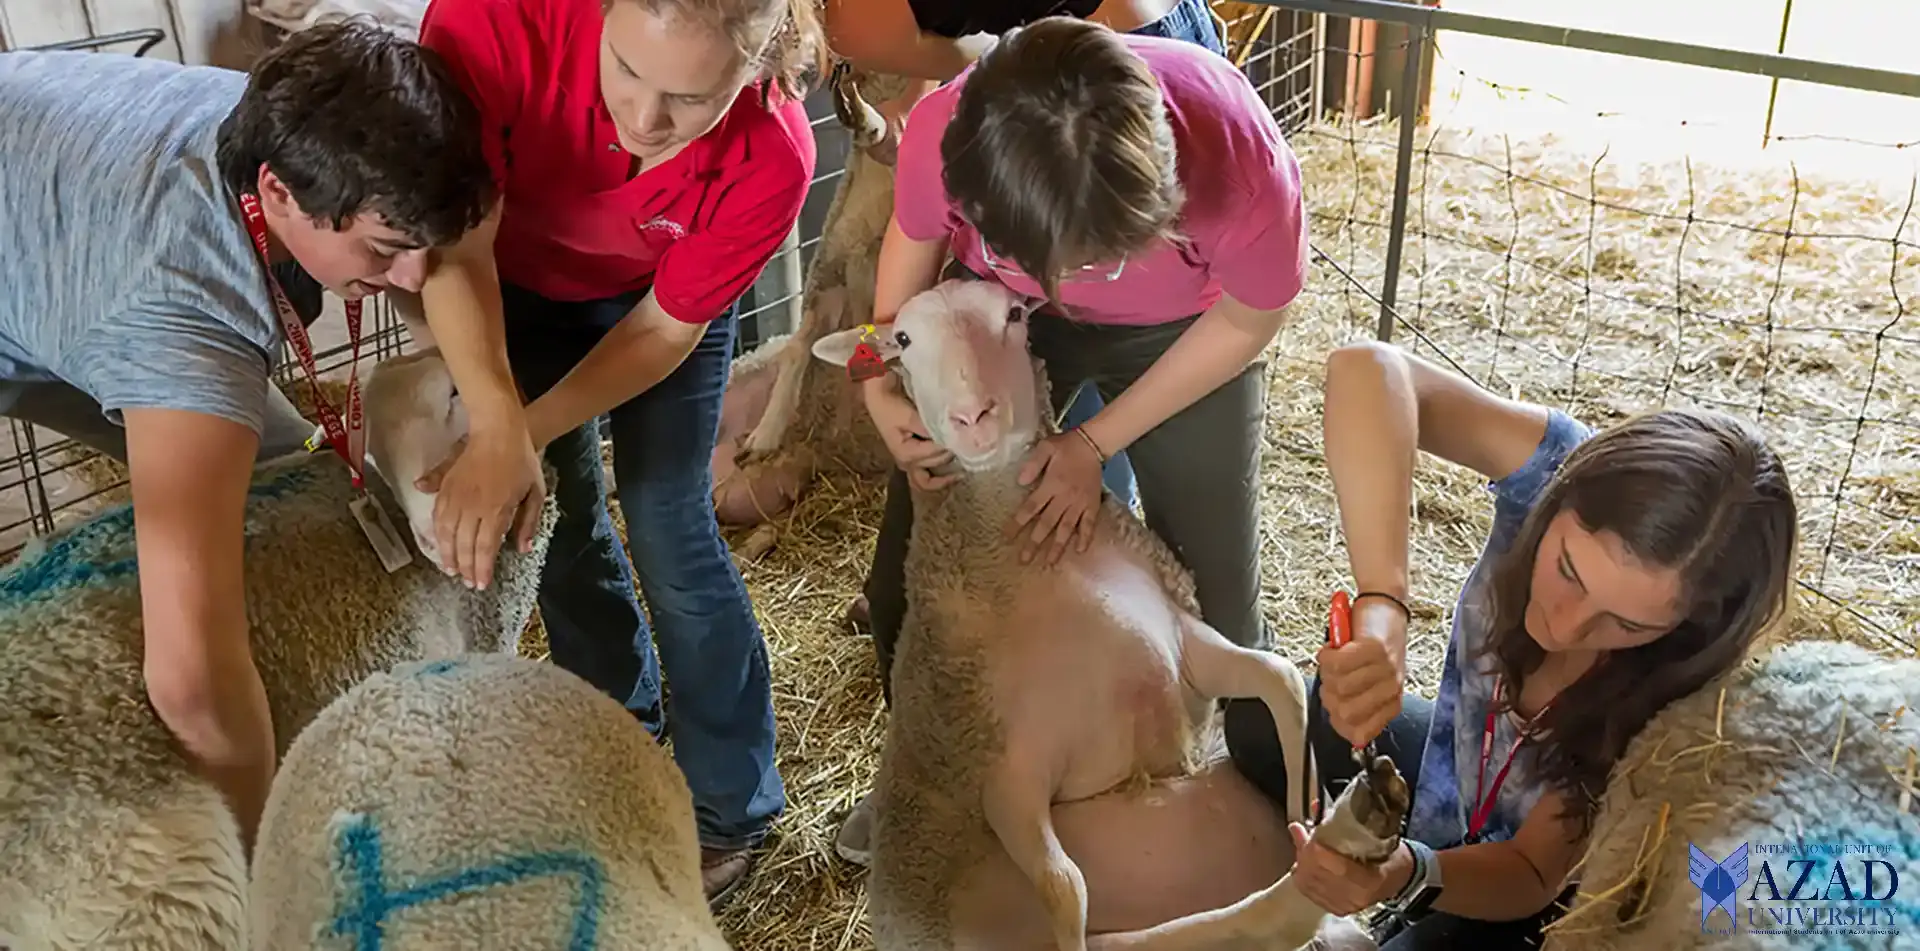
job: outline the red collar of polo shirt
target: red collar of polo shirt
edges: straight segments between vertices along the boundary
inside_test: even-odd
[[[668,164],[679,164],[683,178],[712,178],[725,168],[745,161],[748,154],[748,135],[738,133],[735,112],[742,107],[739,97],[762,95],[762,90],[768,79],[744,87],[713,129],[689,143]],[[596,138],[611,150],[625,151],[619,142],[614,121],[603,96],[596,96],[595,101]]]

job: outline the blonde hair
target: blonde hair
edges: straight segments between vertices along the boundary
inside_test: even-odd
[[[826,44],[817,0],[629,0],[656,14],[672,12],[709,27],[729,38],[750,63],[755,66],[790,100],[804,99],[812,83],[826,72]],[[617,0],[603,0],[604,8]]]

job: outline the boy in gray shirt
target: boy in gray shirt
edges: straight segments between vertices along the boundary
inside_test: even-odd
[[[103,53],[0,53],[0,412],[59,431],[129,464],[143,605],[147,691],[153,707],[206,774],[228,794],[249,844],[275,764],[273,731],[248,644],[241,582],[244,502],[254,462],[298,448],[313,429],[269,381],[270,362],[285,334],[268,284],[271,272],[303,324],[317,317],[323,288],[351,301],[390,287],[419,292],[432,262],[429,255],[479,226],[495,198],[475,110],[433,52],[365,23],[339,23],[298,32],[246,73]],[[497,327],[433,327],[462,393],[477,392],[490,406],[513,394]],[[468,475],[500,497],[521,498],[539,473],[529,444],[525,469]],[[257,202],[273,267],[263,266],[241,202]]]

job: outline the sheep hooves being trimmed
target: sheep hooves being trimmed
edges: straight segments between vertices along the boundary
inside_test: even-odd
[[[477,655],[400,665],[369,677],[328,706],[294,742],[276,778],[264,815],[249,899],[253,951],[324,951],[370,947],[359,936],[378,933],[382,951],[455,948],[723,951],[728,948],[703,895],[694,811],[688,785],[670,757],[624,708],[584,680],[554,665],[507,655]]]
[[[1090,941],[1090,951],[1375,951],[1373,938],[1350,918],[1332,916],[1297,891],[1290,872],[1278,882],[1231,905],[1177,919],[1140,932],[1105,936]],[[1355,861],[1376,865],[1389,859],[1400,846],[1400,831],[1411,802],[1411,791],[1389,757],[1376,756],[1365,771],[1348,784],[1311,834],[1311,840]]]
[[[1902,808],[1902,790],[1915,782],[1909,759],[1920,746],[1920,660],[1892,658],[1838,641],[1789,643],[1659,712],[1630,745],[1611,776],[1579,873],[1581,885],[1569,911],[1548,928],[1544,951],[1694,951],[1781,951],[1811,947],[1887,950],[1911,946],[1917,924],[1911,891],[1920,880],[1920,818]]]
[[[905,570],[909,605],[892,670],[893,703],[875,789],[869,908],[879,951],[926,948],[1084,948],[1087,933],[1138,928],[1229,902],[1278,878],[1272,858],[1287,846],[1283,821],[1230,767],[1201,781],[1216,730],[1215,698],[1259,697],[1272,709],[1295,791],[1315,789],[1304,740],[1306,685],[1295,665],[1276,655],[1234,646],[1200,619],[1191,579],[1166,545],[1111,496],[1102,503],[1095,543],[1050,568],[1022,564],[1003,530],[1027,492],[1016,480],[1027,451],[1053,429],[1045,373],[1026,349],[1026,302],[996,283],[954,280],[915,296],[877,344],[939,444],[954,454],[961,479],[939,492],[917,492]],[[856,329],[825,335],[812,346],[815,357],[844,368],[863,332]],[[1111,846],[1123,840],[1144,842],[1166,880],[1143,879]],[[1223,826],[1235,829],[1236,842],[1203,843]],[[1109,817],[1097,825],[1074,819],[1089,809]],[[1304,796],[1286,809],[1289,819],[1306,815]]]
[[[122,504],[29,546],[0,576],[0,878],[0,932],[13,939],[13,951],[156,948],[178,951],[228,951],[242,946],[245,869],[238,827],[220,795],[194,773],[146,697],[141,606],[131,508]],[[257,468],[246,502],[244,595],[253,660],[261,675],[281,752],[324,706],[370,673],[410,660],[514,649],[530,617],[556,509],[549,499],[530,555],[503,549],[489,590],[474,591],[420,559],[391,574],[384,569],[349,509],[355,490],[338,455],[324,452],[281,457]],[[383,363],[367,382],[368,441],[381,447],[401,438],[445,445],[449,405],[387,400],[389,385],[439,360],[429,353]],[[368,487],[391,513],[400,510],[376,474]]]

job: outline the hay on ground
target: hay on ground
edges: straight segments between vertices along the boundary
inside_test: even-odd
[[[1421,131],[1420,145],[1472,157],[1416,156],[1402,310],[1423,336],[1501,392],[1559,405],[1598,425],[1668,397],[1755,404],[1763,376],[1769,391],[1766,427],[1787,454],[1806,515],[1805,574],[1839,599],[1807,594],[1786,637],[1828,637],[1892,650],[1888,632],[1912,640],[1920,611],[1920,442],[1911,430],[1878,421],[1857,425],[1874,338],[1833,329],[1886,324],[1920,295],[1920,256],[1907,249],[1896,261],[1890,241],[1903,206],[1861,184],[1801,180],[1793,232],[1859,233],[1871,240],[1781,239],[1697,221],[1687,226],[1688,174],[1682,163],[1622,171],[1540,142],[1512,142],[1511,168],[1552,187],[1515,183],[1509,198],[1507,144]],[[790,802],[755,875],[721,916],[735,947],[757,951],[869,949],[860,871],[837,859],[830,845],[839,820],[870,785],[885,722],[872,645],[842,628],[843,609],[860,589],[879,519],[881,486],[825,472],[777,525],[778,545],[742,570],[770,647],[781,766]],[[1292,136],[1305,170],[1314,244],[1335,261],[1313,264],[1308,288],[1270,351],[1261,520],[1262,595],[1286,654],[1308,670],[1323,633],[1328,593],[1350,579],[1321,451],[1321,376],[1326,354],[1342,343],[1371,337],[1377,308],[1339,272],[1377,289],[1387,231],[1392,192],[1392,128],[1325,128]],[[1414,620],[1409,649],[1409,687],[1431,697],[1437,684],[1452,602],[1486,536],[1492,503],[1481,480],[1462,468],[1428,460],[1418,467],[1411,546]],[[1690,194],[1696,217],[1782,227],[1793,191],[1787,180],[1693,168]],[[1875,420],[1920,420],[1920,348],[1886,339],[1867,415]],[[1595,181],[1604,201],[1680,215],[1680,222],[1593,208],[1585,197]],[[545,639],[536,624],[521,649],[543,657]],[[1685,236],[1682,277],[1672,273]],[[1860,451],[1847,460],[1857,427]],[[738,546],[750,532],[728,532]]]

